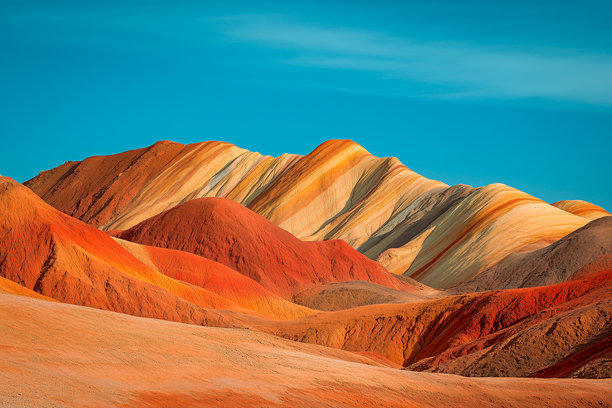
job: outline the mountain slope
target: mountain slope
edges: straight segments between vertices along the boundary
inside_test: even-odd
[[[444,293],[416,283],[416,281],[410,281],[409,284],[418,286],[418,290],[409,290],[411,291],[393,289],[370,282],[360,281],[351,281],[347,282],[335,282],[316,286],[305,290],[293,296],[293,302],[314,309],[328,311],[348,309],[360,306],[375,304],[396,303],[410,303],[419,302],[444,296]]]
[[[426,373],[418,373],[374,366],[372,360],[351,353],[305,344],[295,343],[257,332],[194,326],[141,318],[69,305],[42,301],[19,296],[0,295],[0,343],[3,349],[0,364],[0,405],[26,407],[179,407],[233,407],[246,406],[291,407],[303,406],[314,407],[463,407],[592,407],[609,405],[612,386],[609,380],[516,379],[512,378],[485,379]]]
[[[453,292],[464,293],[487,290],[513,288],[542,286],[564,282],[580,275],[599,270],[612,269],[612,217],[602,217],[595,220],[548,246],[535,251],[511,255],[491,268],[481,273],[472,280],[453,288]]]
[[[301,239],[308,240],[342,239],[372,259],[377,259],[392,272],[406,274],[433,287],[450,287],[470,279],[511,254],[541,248],[585,225],[588,219],[550,205],[517,190],[499,184],[473,189],[468,186],[449,187],[441,182],[430,180],[408,169],[395,158],[376,158],[356,143],[346,140],[329,140],[306,156],[284,155],[274,158],[247,151],[227,143],[209,142],[187,145],[161,141],[147,148],[109,156],[88,158],[80,162],[70,162],[41,174],[25,184],[57,209],[106,230],[127,229],[182,202],[202,197],[223,197],[239,202]]]
[[[552,205],[563,210],[582,217],[586,218],[590,220],[594,220],[602,217],[611,216],[611,214],[602,208],[598,206],[588,202],[581,200],[564,200],[553,203]]]
[[[140,223],[125,231],[114,233],[119,238],[143,244],[189,252],[216,261],[242,273],[273,292],[289,298],[300,291],[322,283],[362,280],[398,289],[406,289],[416,291],[416,287],[405,284],[378,264],[366,258],[340,240],[320,242],[303,242],[259,215],[239,204],[227,199],[217,198],[202,198],[188,201]]]
[[[215,262],[189,254],[157,249],[149,249],[128,243],[130,251],[143,255],[148,251],[154,256],[135,256],[107,234],[55,210],[26,188],[10,179],[2,177],[0,181],[0,248],[0,276],[17,283],[34,292],[65,302],[137,315],[198,324],[224,325],[233,324],[234,318],[209,309],[246,308],[272,316],[293,317],[309,314],[309,310],[285,301],[237,272]],[[214,278],[223,281],[225,286],[204,284]],[[190,265],[193,270],[190,277],[184,276],[185,265]]]
[[[374,353],[396,363],[414,370],[431,370],[471,376],[537,376],[542,372],[573,358],[573,369],[563,374],[570,375],[597,356],[588,349],[612,350],[605,342],[612,334],[609,322],[612,317],[612,269],[591,272],[583,278],[550,286],[478,293],[407,304],[366,306],[342,311],[321,313],[301,319],[276,324],[266,329],[276,334],[290,339],[354,351]]]
[[[436,287],[449,287],[472,278],[503,259],[510,254],[532,250],[548,245],[586,224],[587,220],[564,212],[544,202],[518,190],[501,184],[493,184],[488,186],[474,189],[460,201],[427,225],[405,244],[399,248],[416,253],[409,264],[405,274],[425,284]],[[392,237],[402,233],[402,228],[395,227],[387,234]],[[404,255],[403,262],[409,260]]]

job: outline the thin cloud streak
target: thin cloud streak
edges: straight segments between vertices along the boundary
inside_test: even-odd
[[[257,15],[223,17],[211,20],[224,34],[235,40],[265,47],[294,52],[294,56],[277,61],[283,64],[310,67],[359,71],[379,74],[381,79],[434,85],[437,89],[435,93],[408,96],[424,96],[444,98],[496,98],[500,99],[519,98],[537,98],[612,106],[612,57],[605,55],[595,55],[575,50],[544,49],[530,50],[519,50],[500,47],[488,47],[462,43],[429,43],[381,34],[373,31],[338,28],[327,28],[291,22],[281,16]]]

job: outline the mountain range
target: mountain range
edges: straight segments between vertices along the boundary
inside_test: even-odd
[[[305,156],[290,154],[272,157],[216,141],[185,145],[164,140],[146,148],[65,163],[21,184],[7,177],[0,178],[0,302],[4,317],[0,331],[4,388],[0,393],[0,405],[43,406],[372,406],[597,406],[612,404],[612,215],[602,208],[579,199],[549,203],[506,185],[450,186],[415,173],[394,157],[378,158],[350,140],[329,140]],[[24,385],[39,391],[24,394]],[[61,386],[49,387],[49,378]]]

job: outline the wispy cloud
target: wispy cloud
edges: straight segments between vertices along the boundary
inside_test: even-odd
[[[258,15],[224,17],[211,20],[226,35],[234,40],[253,44],[261,47],[274,48],[291,52],[291,56],[277,61],[281,64],[376,73],[381,79],[431,85],[435,87],[435,92],[430,90],[417,96],[448,98],[540,98],[603,105],[612,105],[612,58],[608,55],[598,55],[578,50],[549,49],[545,48],[531,49],[487,46],[469,43],[437,42],[425,42],[371,31],[337,27],[331,28],[293,22],[282,16]]]

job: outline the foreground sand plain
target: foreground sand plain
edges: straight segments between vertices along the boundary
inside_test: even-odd
[[[298,406],[321,407],[519,407],[599,407],[612,405],[612,380],[527,379],[509,378],[469,378],[452,375],[413,372],[381,366],[364,356],[313,345],[292,342],[258,332],[242,329],[210,328],[132,316],[8,294],[0,294],[0,385],[0,406],[41,407],[157,407],[168,406],[197,407],[206,406],[229,407],[243,406],[266,407]]]

